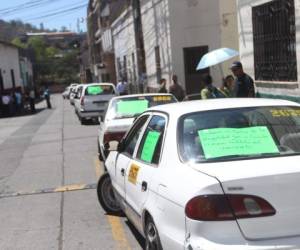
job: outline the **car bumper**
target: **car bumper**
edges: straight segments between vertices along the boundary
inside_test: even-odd
[[[186,250],[220,250],[218,249],[227,250],[283,250],[300,249],[300,237],[283,238],[279,239],[268,240],[250,241],[234,241],[236,240],[231,241],[228,239],[226,243],[222,242],[215,242],[202,238],[191,238],[186,241],[184,248]]]
[[[79,110],[78,113],[79,117],[82,118],[88,119],[97,118],[105,113],[103,112],[105,111],[85,111]]]

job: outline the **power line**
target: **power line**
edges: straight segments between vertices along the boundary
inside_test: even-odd
[[[17,6],[11,7],[6,10],[2,11],[0,9],[0,13],[2,17],[4,15],[6,16],[14,14],[18,12],[25,11],[23,10],[30,9],[38,7],[42,7],[48,4],[50,4],[57,1],[61,1],[59,0],[36,0],[34,1],[28,2]]]
[[[56,12],[55,12],[45,15],[33,18],[31,18],[24,21],[30,21],[42,19],[48,17],[57,16],[55,15],[63,14],[69,12],[75,11],[79,9],[87,6],[87,4],[82,4],[84,5],[81,5],[71,8],[63,10]]]
[[[53,10],[53,12],[57,11],[57,6],[55,9],[47,10],[48,11],[39,12],[39,15],[37,16],[36,17],[39,17],[41,15],[46,14],[50,12],[50,14]],[[80,4],[86,3],[86,0],[82,1],[80,1],[73,4],[72,5],[72,6]],[[62,6],[58,7],[61,9],[66,8],[68,10],[70,6],[70,4]],[[35,18],[35,17],[34,15],[32,18],[32,14],[29,18],[28,16],[26,17],[21,18],[26,20],[27,19]]]

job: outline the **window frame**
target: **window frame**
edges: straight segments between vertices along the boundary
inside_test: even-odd
[[[166,138],[168,125],[169,121],[169,116],[165,113],[157,112],[153,112],[149,118],[146,126],[145,127],[141,137],[140,136],[139,144],[136,148],[134,156],[134,159],[139,162],[145,165],[147,165],[153,167],[157,167],[159,166],[163,155],[165,142]],[[154,116],[159,116],[164,118],[165,119],[165,123],[164,132],[161,145],[160,154],[159,158],[158,163],[146,162],[143,160],[137,157],[137,155],[142,145],[141,144],[142,140],[144,139],[145,133],[150,122]]]
[[[150,117],[151,119],[151,114],[149,113],[143,113],[142,115],[137,118],[134,122],[133,126],[131,128],[127,133],[124,138],[124,150],[120,153],[122,154],[130,158],[130,159],[134,159],[136,154],[137,149],[139,146],[140,141],[142,136],[144,133],[145,129],[147,126],[149,122]],[[146,117],[147,117],[144,124],[142,125],[141,129],[141,133],[139,136],[133,151],[132,155],[125,151],[126,145],[127,147],[126,142],[128,138],[132,139],[132,134],[136,128],[137,121],[143,118]]]

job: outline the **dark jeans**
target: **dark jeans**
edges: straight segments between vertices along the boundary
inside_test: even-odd
[[[32,113],[35,113],[36,112],[35,105],[35,100],[32,98],[31,97],[29,101],[30,103],[30,109]]]
[[[50,100],[50,99],[49,95],[48,98],[46,95],[45,99],[46,97],[47,107],[49,109],[53,108],[52,107]]]

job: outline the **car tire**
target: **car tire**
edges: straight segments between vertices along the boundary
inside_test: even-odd
[[[81,125],[85,125],[86,123],[86,122],[85,118],[80,118],[80,121]]]
[[[105,174],[101,176],[98,182],[97,189],[97,194],[99,202],[102,207],[108,214],[117,215],[121,215],[122,213],[121,207],[115,197],[112,186],[110,177],[108,173],[105,173]]]
[[[152,218],[150,217],[149,217],[146,222],[145,231],[145,250],[161,250],[163,249],[161,243],[158,231]]]

